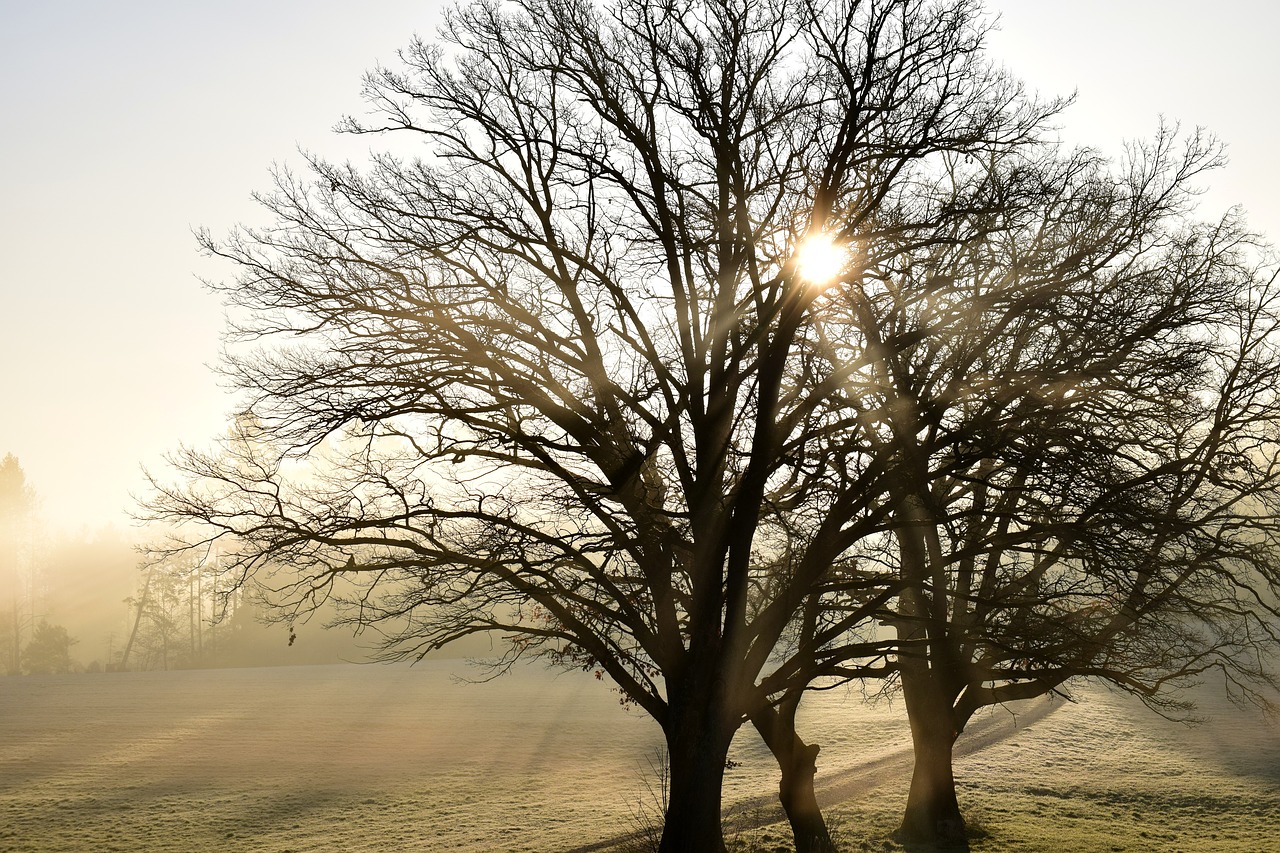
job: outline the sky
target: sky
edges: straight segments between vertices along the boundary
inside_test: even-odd
[[[202,446],[223,431],[233,401],[213,370],[219,359],[222,308],[199,281],[233,276],[233,270],[199,255],[191,230],[204,226],[219,235],[238,222],[262,222],[250,194],[268,187],[271,164],[299,165],[299,148],[359,162],[377,140],[337,137],[330,129],[345,114],[361,114],[360,75],[380,62],[388,65],[416,33],[431,36],[443,4],[429,0],[368,0],[358,5],[336,0],[209,0],[195,4],[156,0],[0,0],[0,364],[0,455],[16,454],[37,494],[45,524],[57,532],[131,527],[132,495],[145,493],[143,466],[163,475],[165,454],[184,443]],[[1280,6],[1254,0],[1076,0],[990,0],[1002,28],[990,38],[991,55],[1044,95],[1078,95],[1061,120],[1063,139],[1118,155],[1125,140],[1152,136],[1161,118],[1210,129],[1227,145],[1232,164],[1215,177],[1202,203],[1209,216],[1241,204],[1255,227],[1280,240],[1280,118],[1273,106],[1280,83],[1280,55],[1271,43],[1280,26]]]

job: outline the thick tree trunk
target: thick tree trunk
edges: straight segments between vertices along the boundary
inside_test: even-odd
[[[933,682],[928,671],[908,673],[911,668],[903,668],[904,698],[909,716],[914,750],[914,766],[907,804],[899,836],[914,851],[968,851],[967,830],[958,805],[953,768],[953,746],[958,735],[951,704]]]
[[[818,746],[806,744],[796,733],[794,725],[795,706],[796,702],[777,709],[767,709],[752,716],[752,722],[778,762],[781,773],[779,797],[793,832],[796,853],[834,853],[837,849],[832,840],[816,798],[814,787]]]
[[[792,829],[797,853],[835,853],[836,848],[831,838],[814,792],[815,760],[819,747],[805,745],[800,741],[790,764],[781,766],[782,772],[779,791],[780,799]]]
[[[964,683],[955,676],[960,656],[950,644],[946,629],[948,614],[946,595],[949,587],[936,525],[923,493],[904,496],[899,520],[906,522],[898,534],[904,579],[910,582],[900,595],[902,618],[896,626],[904,647],[899,656],[900,677],[913,740],[914,770],[899,838],[911,851],[968,851],[967,830],[958,806],[952,762],[954,744],[959,732],[953,702]]]
[[[725,849],[721,820],[721,798],[723,778],[728,749],[734,732],[726,726],[701,725],[695,720],[689,720],[667,736],[670,765],[670,789],[659,853],[724,853]]]

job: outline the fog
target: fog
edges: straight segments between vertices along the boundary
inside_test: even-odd
[[[358,162],[366,159],[369,140],[338,137],[330,128],[345,114],[361,114],[360,75],[437,26],[441,4],[377,0],[353,15],[348,5],[330,2],[221,3],[215,16],[202,6],[139,0],[109,4],[70,0],[57,3],[0,3],[0,102],[12,131],[0,139],[8,169],[0,199],[6,250],[0,254],[0,387],[6,416],[0,419],[0,454],[15,453],[37,486],[50,529],[129,529],[130,495],[146,488],[139,467],[162,468],[164,455],[182,443],[202,444],[220,433],[233,406],[210,367],[218,361],[222,308],[197,278],[225,279],[229,269],[199,255],[190,230],[205,225],[219,234],[236,223],[261,221],[249,194],[267,188],[271,163],[298,167],[300,148]],[[1208,216],[1240,203],[1258,228],[1280,233],[1280,173],[1271,150],[1279,119],[1257,94],[1274,91],[1278,71],[1271,42],[1277,7],[1251,0],[1215,4],[1155,2],[1050,4],[1001,1],[988,6],[1002,21],[991,41],[994,55],[1044,94],[1080,93],[1063,124],[1071,139],[1117,154],[1124,139],[1151,136],[1160,115],[1211,129],[1229,145],[1232,163],[1211,181],[1205,205]]]
[[[260,215],[249,194],[269,186],[269,166],[298,167],[301,149],[364,163],[371,141],[329,133],[344,114],[361,112],[360,75],[438,24],[441,5],[385,0],[359,10],[335,3],[220,4],[217,10],[138,0],[105,6],[73,0],[62,4],[5,4],[0,33],[1,103],[14,128],[0,142],[10,168],[0,198],[1,378],[0,476],[0,850],[555,850],[605,844],[658,819],[650,786],[659,731],[588,674],[527,669],[483,687],[453,679],[480,674],[460,661],[494,652],[484,635],[442,649],[421,667],[342,665],[376,657],[379,636],[327,625],[342,615],[329,603],[299,623],[271,622],[252,584],[230,593],[214,554],[152,570],[139,552],[156,534],[129,519],[147,488],[144,466],[166,478],[165,454],[221,435],[236,403],[216,379],[224,309],[197,278],[224,279],[235,271],[197,252],[192,230],[207,225],[215,235]],[[1280,823],[1280,740],[1276,728],[1205,693],[1209,723],[1195,730],[1164,723],[1134,703],[1086,684],[1081,703],[995,710],[965,736],[972,750],[960,763],[961,784],[977,830],[1058,850],[1280,850],[1270,835]],[[1080,93],[1064,117],[1063,139],[1118,154],[1125,139],[1151,136],[1162,116],[1217,133],[1233,158],[1202,196],[1207,217],[1242,203],[1257,228],[1280,235],[1280,173],[1273,151],[1278,114],[1264,105],[1280,71],[1273,54],[1276,8],[1255,2],[1024,4],[995,0],[988,9],[1005,20],[990,40],[994,58],[1046,95]],[[819,784],[849,850],[888,836],[901,814],[911,767],[903,709],[834,692],[805,704],[806,734],[822,745]],[[777,820],[775,765],[747,728],[735,743],[725,802],[752,816],[730,823],[735,832]],[[741,846],[776,851],[791,842],[786,830],[766,827]]]
[[[46,536],[24,535],[0,567],[0,660],[13,672],[13,644],[27,649],[39,624],[65,628],[70,641],[68,666],[50,671],[79,673],[123,669],[138,671],[221,667],[274,666],[369,661],[379,649],[375,635],[355,636],[350,629],[325,627],[339,615],[333,606],[323,607],[306,621],[290,626],[265,623],[266,609],[245,594],[232,599],[224,613],[212,565],[173,573],[147,572],[138,547],[145,540],[110,528]],[[488,638],[480,637],[435,652],[433,658],[485,657],[493,650]],[[132,635],[133,643],[127,660],[123,657]],[[31,662],[16,668],[31,674]],[[38,518],[30,526],[39,530]]]

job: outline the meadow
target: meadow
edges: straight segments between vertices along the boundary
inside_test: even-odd
[[[627,837],[657,815],[652,789],[661,740],[654,724],[618,703],[618,696],[586,673],[556,673],[524,667],[487,684],[461,683],[456,676],[476,676],[461,661],[433,661],[415,666],[353,665],[36,677],[0,679],[0,851],[385,851],[512,851],[621,850]],[[1195,729],[1163,721],[1126,699],[1086,686],[1080,702],[1044,701],[984,715],[961,740],[960,791],[976,831],[975,851],[1280,850],[1280,729],[1204,693],[1200,698],[1208,721]],[[815,695],[802,710],[804,730],[821,744],[819,793],[849,850],[892,850],[889,836],[905,795],[910,745],[899,705],[883,701],[869,706],[855,690],[839,689]],[[735,742],[726,788],[727,821],[739,851],[786,851],[788,839],[772,795],[777,782],[770,758],[750,729]]]
[[[1191,726],[1161,719],[1131,697],[1115,695],[1098,686],[1085,686],[1074,703],[1059,702],[1049,714],[1025,714],[1021,724],[960,757],[956,764],[959,794],[973,837],[972,850],[987,853],[1253,853],[1280,851],[1280,724],[1262,718],[1256,710],[1241,710],[1206,688],[1195,693],[1201,723]],[[838,839],[848,851],[884,851],[901,849],[889,839],[905,801],[904,776],[863,786],[854,797],[822,797]],[[738,851],[789,850],[787,831],[779,824],[739,836]]]

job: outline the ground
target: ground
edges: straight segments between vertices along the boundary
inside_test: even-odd
[[[1077,704],[1060,703],[1057,709],[993,744],[957,760],[960,800],[973,834],[973,853],[1096,853],[1101,850],[1128,853],[1262,853],[1280,850],[1280,728],[1260,718],[1256,712],[1237,710],[1205,689],[1198,696],[1206,721],[1195,727],[1164,721],[1130,699],[1089,688]],[[889,851],[902,849],[890,840],[906,800],[901,779],[887,779],[827,808],[832,826],[847,851]],[[792,850],[786,825],[777,824],[738,835],[735,849],[741,853]]]
[[[485,685],[458,684],[450,677],[461,665],[429,662],[416,668],[353,666],[0,678],[0,853],[141,851],[301,853],[315,851],[434,851],[536,853],[615,850],[654,809],[650,756],[662,741],[653,723],[618,705],[618,697],[584,672],[558,676],[530,669]],[[1077,705],[1056,700],[994,710],[975,722],[961,739],[957,778],[977,853],[1207,851],[1280,852],[1280,729],[1205,692],[1199,696],[1208,720],[1196,729],[1165,722],[1128,699],[1086,686]],[[801,725],[821,746],[818,793],[848,851],[886,851],[903,805],[910,765],[909,743],[899,704],[868,706],[858,694],[830,692],[805,701]],[[741,853],[786,852],[790,839],[775,802],[776,768],[749,729],[735,743],[726,788],[735,847]]]

